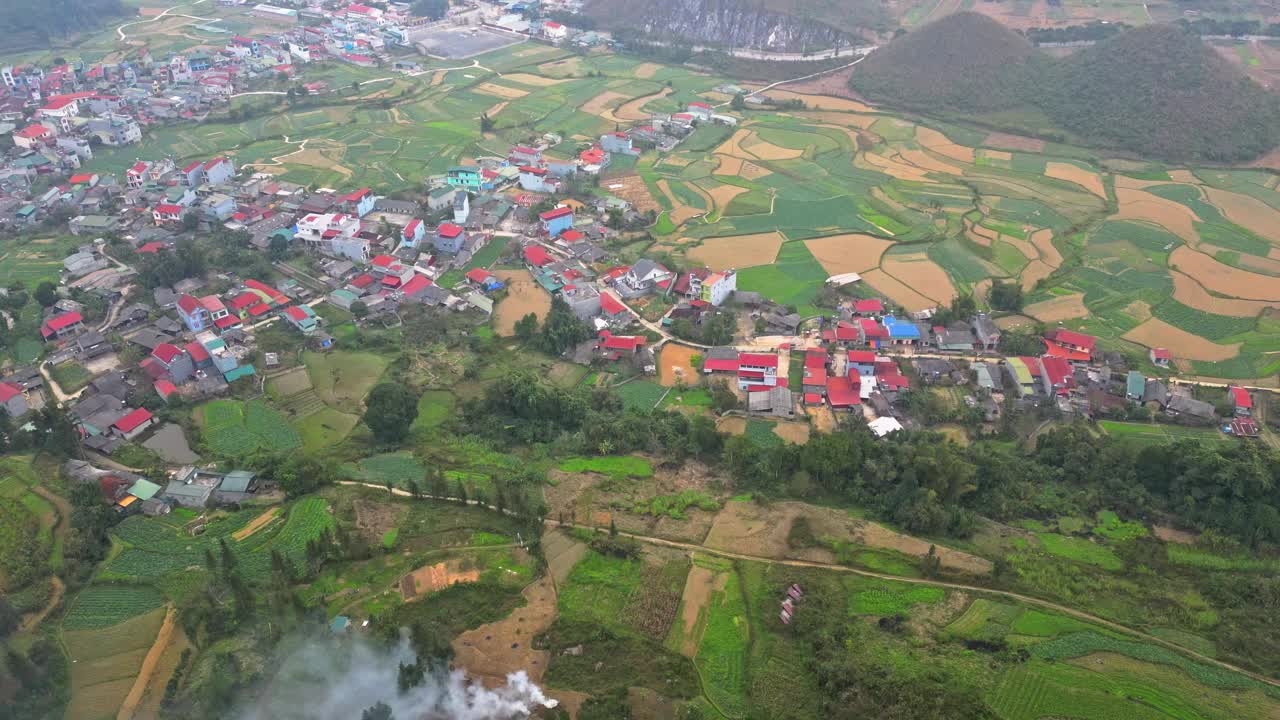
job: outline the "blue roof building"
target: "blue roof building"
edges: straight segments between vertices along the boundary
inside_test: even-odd
[[[883,319],[883,324],[888,332],[890,344],[909,345],[917,344],[922,339],[919,327],[911,322],[899,320],[891,315],[886,315]]]

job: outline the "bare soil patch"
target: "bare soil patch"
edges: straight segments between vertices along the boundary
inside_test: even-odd
[[[726,209],[733,198],[740,194],[747,192],[746,188],[733,185],[723,184],[710,190],[706,191],[711,198],[716,208],[722,212]]]
[[[1171,270],[1170,274],[1173,280],[1174,287],[1173,298],[1190,307],[1207,312],[1234,317],[1256,317],[1258,313],[1274,305],[1268,302],[1248,300],[1220,298],[1209,294],[1201,284],[1183,273]]]
[[[652,196],[647,186],[638,174],[632,174],[623,176],[609,178],[604,184],[609,192],[628,202],[639,212],[645,212],[651,210],[660,212],[662,208]]]
[[[1189,184],[1198,185],[1202,182],[1189,170],[1183,169],[1177,170],[1170,170],[1166,172],[1174,182]]]
[[[463,562],[460,558],[422,567],[404,576],[400,584],[402,600],[410,601],[455,584],[477,582],[481,574],[479,569],[462,569]]]
[[[990,134],[984,139],[982,145],[1009,150],[1037,153],[1043,152],[1045,144],[1043,140],[1005,133],[997,132]]]
[[[493,83],[486,82],[478,85],[473,89],[479,92],[510,100],[526,96],[528,93],[527,91],[500,85]]]
[[[545,672],[550,656],[548,651],[532,649],[533,639],[551,627],[557,613],[557,591],[550,577],[544,577],[527,586],[522,593],[528,604],[515,610],[507,618],[475,628],[460,635],[452,643],[455,655],[455,663],[490,687],[502,684],[509,673],[524,670],[535,683],[540,683]]]
[[[444,70],[437,70],[433,75],[430,84],[432,86],[437,86],[441,84],[445,78],[448,71]]]
[[[630,122],[646,120],[652,115],[641,108],[651,101],[664,97],[673,92],[672,88],[666,87],[657,93],[637,98],[620,106],[606,118],[624,122]]]
[[[735,176],[739,176],[743,163],[743,159],[729,154],[717,154],[716,157],[719,161],[719,165],[713,174]]]
[[[1055,269],[1040,260],[1033,260],[1024,267],[1020,275],[1021,284],[1024,291],[1030,290],[1035,287],[1036,283],[1052,274]]]
[[[1118,204],[1118,211],[1112,218],[1118,220],[1134,220],[1151,222],[1165,228],[1193,246],[1199,242],[1199,235],[1195,231],[1193,223],[1199,220],[1198,216],[1187,206],[1143,191],[1117,187],[1116,192]]]
[[[682,595],[680,613],[678,620],[682,623],[681,654],[691,658],[696,655],[704,627],[704,614],[714,593],[723,590],[728,580],[728,573],[720,573],[695,563],[691,567],[686,579],[686,584]]]
[[[892,241],[865,234],[854,233],[815,238],[803,241],[814,257],[829,275],[837,275],[852,272],[861,273],[879,266],[885,251],[893,245]]]
[[[1027,306],[1022,310],[1025,314],[1045,323],[1051,323],[1081,317],[1085,317],[1090,313],[1083,302],[1083,293],[1059,296]]]
[[[863,103],[852,99],[822,95],[809,94],[787,90],[780,90],[775,88],[764,93],[770,98],[779,101],[799,100],[803,101],[807,109],[843,112],[866,113],[875,112],[875,109]]]
[[[1235,298],[1268,301],[1280,303],[1280,280],[1233,267],[1220,262],[1209,256],[1185,246],[1179,246],[1169,256],[1169,266],[1186,274],[1197,281],[1208,290],[1229,297]]]
[[[361,498],[356,500],[353,505],[357,527],[366,540],[374,544],[380,544],[384,534],[397,527],[409,510],[402,505],[370,501]]]
[[[1140,190],[1157,185],[1168,184],[1169,181],[1161,180],[1151,180],[1134,178],[1129,176],[1116,174],[1113,179],[1114,185],[1118,188]]]
[[[582,74],[582,58],[574,56],[570,58],[544,63],[537,66],[538,71],[549,78],[565,78]]]
[[[950,278],[942,268],[923,253],[904,255],[890,255],[885,257],[881,265],[882,270],[908,286],[920,289],[921,294],[925,294],[939,304],[948,304],[957,294]]]
[[[173,607],[169,607],[153,644],[146,654],[133,685],[117,713],[117,720],[132,720],[152,679],[152,675],[169,644],[176,624],[176,612]]]
[[[700,263],[716,271],[770,264],[774,261],[785,238],[777,230],[773,232],[705,239],[700,246],[689,251],[687,256],[691,261]]]
[[[774,424],[773,433],[787,442],[800,445],[807,444],[810,434],[810,427],[807,423],[799,422],[778,422]]]
[[[966,163],[973,163],[975,158],[974,149],[954,143],[939,131],[919,124],[916,129],[916,139],[923,146],[948,158]]]
[[[503,78],[524,85],[536,87],[544,87],[559,84],[566,81],[563,79],[526,73],[512,73],[503,75]]]
[[[717,431],[733,435],[741,435],[746,432],[747,419],[740,416],[727,416],[720,418],[717,422]]]
[[[1001,235],[1000,239],[1016,248],[1023,256],[1029,260],[1034,260],[1039,258],[1039,252],[1031,243],[1026,240],[1012,236],[1006,235]]]
[[[496,104],[487,109],[484,114],[491,119],[507,107],[508,103],[507,100]]]
[[[592,115],[596,115],[600,116],[604,115],[611,105],[615,104],[619,101],[628,99],[625,94],[612,91],[604,91],[585,103],[581,108],[582,111]]]
[[[237,541],[241,541],[250,536],[269,523],[276,517],[281,508],[276,507],[268,510],[253,519],[250,523],[233,533],[232,537]]]
[[[1153,535],[1166,542],[1187,545],[1195,544],[1199,534],[1188,531],[1179,530],[1166,526],[1155,525],[1153,528]]]
[[[1152,312],[1151,305],[1144,301],[1138,300],[1131,303],[1123,309],[1123,312],[1130,317],[1140,322],[1144,322],[1152,317]]]
[[[658,64],[646,62],[636,67],[634,71],[634,76],[639,79],[651,79],[662,66]]]
[[[1041,260],[1051,267],[1056,268],[1061,266],[1063,259],[1061,254],[1057,248],[1052,244],[1053,233],[1051,229],[1045,228],[1033,232],[1029,237],[1030,242],[1035,246],[1039,254]]]
[[[813,424],[813,430],[820,432],[829,433],[834,431],[837,427],[836,420],[833,413],[830,408],[825,405],[811,406],[806,408],[806,412]]]
[[[183,652],[192,647],[181,627],[175,627],[170,640],[153,669],[148,683],[143,693],[142,698],[133,715],[133,720],[160,720],[160,712],[167,685],[179,665]]]
[[[1150,318],[1121,337],[1125,339],[1150,347],[1168,347],[1176,357],[1184,359],[1211,362],[1219,362],[1238,356],[1242,342],[1226,345],[1218,344],[1171,325],[1157,318]]]
[[[939,160],[922,150],[911,150],[905,149],[900,151],[901,157],[908,162],[924,170],[938,172],[951,175],[960,175],[964,173],[960,167]]]
[[[506,284],[508,293],[495,307],[493,318],[495,331],[501,336],[510,336],[514,334],[514,326],[521,318],[530,313],[534,313],[540,321],[546,317],[551,305],[551,297],[532,278],[527,270],[498,270],[493,273]]]
[[[879,268],[875,268],[862,273],[863,281],[882,294],[911,312],[937,307],[939,303],[922,295]]]
[[[1259,200],[1249,196],[1209,187],[1203,187],[1209,200],[1232,222],[1245,228],[1270,242],[1280,244],[1280,212]]]
[[[1005,330],[1026,326],[1033,325],[1036,321],[1032,318],[1022,315],[1011,315],[998,318],[995,321],[998,327]]]
[[[786,148],[771,143],[753,133],[747,143],[740,143],[740,146],[756,157],[762,160],[782,160],[798,158],[803,154],[803,150]]]
[[[1046,167],[1046,176],[1071,182],[1081,186],[1100,197],[1106,198],[1106,192],[1101,177],[1094,173],[1083,169],[1073,164],[1061,162],[1047,162]]]
[[[691,359],[700,352],[694,348],[668,341],[660,350],[658,359],[660,384],[667,386],[675,386],[679,381],[687,385],[695,385],[699,383],[699,374],[692,364]]]
[[[812,120],[846,129],[852,128],[865,129],[870,128],[878,118],[872,115],[867,115],[826,111],[807,111],[794,114],[795,116],[806,120]]]
[[[895,178],[911,181],[931,183],[935,181],[928,177],[927,172],[913,165],[898,161],[873,152],[863,152],[862,157],[873,167]]]
[[[743,129],[737,129],[716,151],[730,156],[742,158],[749,158],[754,157],[741,146],[752,134],[751,130]]]

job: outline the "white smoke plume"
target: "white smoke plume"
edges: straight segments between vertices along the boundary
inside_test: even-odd
[[[446,675],[428,673],[422,685],[400,695],[397,685],[398,664],[415,662],[415,654],[406,638],[390,650],[357,637],[335,641],[307,641],[284,658],[275,677],[263,691],[254,706],[240,712],[240,720],[360,720],[363,711],[379,702],[389,704],[396,720],[523,720],[539,709],[556,707],[557,701],[547,698],[524,671],[508,674],[505,685],[491,690],[478,683],[469,682],[462,671],[456,670]]]

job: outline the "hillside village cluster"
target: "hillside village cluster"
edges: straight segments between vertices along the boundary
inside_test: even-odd
[[[236,94],[297,80],[296,92],[314,94],[343,90],[320,80],[306,82],[306,69],[341,64],[370,68],[384,65],[407,74],[420,71],[417,63],[392,56],[393,49],[456,57],[482,52],[531,38],[553,43],[573,43],[589,47],[609,41],[607,34],[574,32],[558,22],[522,19],[552,7],[509,0],[503,3],[470,3],[451,7],[447,18],[434,22],[411,14],[408,3],[390,3],[383,9],[352,3],[315,4],[303,9],[254,4],[249,13],[276,31],[251,38],[218,28],[216,17],[195,29],[227,37],[222,50],[154,57],[144,45],[134,57],[116,62],[7,65],[0,67],[0,136],[8,136],[14,145],[0,157],[0,228],[32,226],[57,207],[90,214],[126,195],[130,187],[89,182],[90,174],[75,172],[94,157],[94,148],[139,144],[147,130],[167,124],[204,121],[212,111],[223,109]],[[221,0],[219,4],[235,6],[243,3]],[[47,177],[56,181],[45,188]]]
[[[417,201],[382,196],[373,188],[309,189],[236,166],[233,157],[138,160],[119,177],[79,171],[96,146],[138,143],[144,128],[159,122],[196,121],[256,78],[287,73],[308,62],[381,63],[387,42],[431,51],[420,38],[443,30],[393,2],[386,11],[357,4],[297,11],[258,4],[254,12],[292,25],[300,11],[323,23],[285,28],[269,39],[231,37],[222,53],[109,64],[4,67],[0,119],[10,124],[15,147],[0,161],[0,223],[20,228],[67,215],[67,230],[87,242],[64,260],[59,300],[44,318],[40,333],[48,346],[40,365],[13,369],[0,382],[0,403],[14,419],[55,400],[69,405],[85,448],[106,456],[157,431],[156,418],[137,399],[152,390],[164,401],[195,401],[228,393],[279,361],[257,347],[255,331],[278,322],[289,326],[320,352],[336,345],[316,307],[324,302],[356,314],[362,323],[394,323],[405,304],[464,315],[482,325],[507,289],[488,263],[474,261],[482,248],[501,245],[506,263],[522,263],[538,286],[594,328],[595,338],[569,353],[579,363],[627,363],[640,373],[657,371],[654,343],[677,342],[669,330],[678,319],[698,328],[720,312],[743,318],[736,346],[700,347],[700,372],[735,389],[746,412],[786,419],[814,406],[863,417],[878,437],[919,424],[901,399],[913,386],[942,384],[969,388],[964,401],[988,423],[997,421],[1007,400],[1088,415],[1137,404],[1193,424],[1218,424],[1239,437],[1257,437],[1250,395],[1240,386],[1227,389],[1228,418],[1181,386],[1128,369],[1120,354],[1099,352],[1095,338],[1062,328],[1047,332],[1039,355],[1003,357],[999,351],[1001,331],[985,313],[935,326],[928,310],[907,315],[875,297],[847,297],[832,317],[807,318],[739,289],[734,268],[671,270],[651,258],[620,265],[607,249],[620,227],[649,221],[620,197],[554,201],[577,176],[598,176],[616,157],[671,151],[701,123],[736,124],[703,101],[603,135],[568,158],[547,153],[561,138],[547,136],[432,178]],[[315,257],[319,278],[276,262],[283,279],[220,276],[232,289],[209,293],[202,278],[189,278],[142,299],[135,269],[115,256],[104,235],[125,239],[139,257],[172,252],[178,239],[200,227],[244,231],[260,253],[280,244]],[[108,493],[122,508],[161,513],[176,504],[200,505],[254,491],[253,478],[186,469],[165,489],[137,476]],[[600,42],[550,21],[530,26],[524,3],[455,6],[446,25],[474,23],[560,42]],[[47,386],[50,369],[72,361],[90,370],[94,379],[74,397]],[[91,328],[70,291],[94,292],[111,304],[107,318]],[[143,356],[139,363],[122,368],[115,337]],[[1169,367],[1170,352],[1154,348],[1149,359],[1158,367]],[[655,297],[664,314],[646,318],[644,310]],[[413,73],[413,62],[399,61],[396,68]],[[41,178],[53,179],[47,190],[35,191]]]
[[[611,213],[635,214],[625,202],[611,197],[590,205],[570,199],[536,213],[572,174],[598,172],[614,154],[638,152],[634,139],[656,131],[646,125],[606,135],[572,162],[550,159],[541,146],[511,146],[508,156],[450,169],[422,195],[425,204],[381,197],[370,188],[310,191],[264,174],[239,173],[229,158],[218,156],[179,167],[167,160],[139,161],[121,181],[91,175],[74,185],[85,193],[101,187],[124,187],[126,199],[115,214],[75,216],[68,231],[86,237],[109,231],[132,245],[137,256],[172,252],[193,214],[201,223],[246,231],[261,253],[280,240],[314,257],[323,277],[315,278],[277,262],[284,279],[224,277],[232,286],[222,293],[204,293],[205,280],[191,277],[142,299],[134,269],[112,255],[112,247],[99,236],[64,259],[59,301],[49,308],[40,330],[47,347],[41,365],[13,369],[0,382],[0,404],[16,419],[54,399],[67,401],[86,449],[105,455],[156,432],[156,417],[136,400],[152,389],[161,399],[194,401],[229,393],[234,383],[255,383],[259,365],[271,368],[278,359],[257,349],[256,330],[283,322],[318,352],[336,345],[315,307],[325,302],[349,311],[361,303],[361,323],[394,322],[402,305],[419,304],[436,312],[462,313],[483,325],[506,289],[497,275],[471,260],[485,245],[501,243],[507,264],[521,262],[539,286],[594,328],[595,338],[568,353],[580,363],[626,363],[640,373],[657,371],[653,343],[678,342],[667,330],[678,318],[698,327],[720,312],[753,321],[760,338],[741,331],[737,346],[701,347],[700,372],[735,389],[748,413],[786,419],[816,405],[864,417],[877,436],[920,424],[900,400],[915,385],[951,385],[972,388],[965,401],[989,423],[997,420],[1007,399],[1026,405],[1052,404],[1065,413],[1091,414],[1126,405],[1144,405],[1193,424],[1226,423],[1229,433],[1256,437],[1249,392],[1236,386],[1227,391],[1233,416],[1221,421],[1213,403],[1193,398],[1185,388],[1127,369],[1120,354],[1099,352],[1095,337],[1059,328],[1046,333],[1038,356],[1000,356],[1000,328],[984,313],[943,326],[932,324],[930,311],[904,315],[879,298],[846,298],[832,317],[807,319],[738,288],[734,269],[695,268],[678,273],[649,258],[619,266],[605,248],[615,231],[604,224]],[[140,477],[115,489],[120,508],[164,513],[175,504],[201,504],[253,491],[252,479],[187,469],[166,490]],[[75,397],[49,388],[51,367],[77,362],[95,375]],[[106,320],[91,328],[70,293],[73,288],[99,295],[111,304]],[[143,355],[135,366],[122,367],[111,335]],[[650,321],[635,309],[661,297],[664,314]],[[709,107],[689,106],[690,123],[712,121]],[[1149,359],[1157,366],[1168,367],[1170,353],[1156,348]],[[799,387],[791,387],[790,363],[804,363]]]

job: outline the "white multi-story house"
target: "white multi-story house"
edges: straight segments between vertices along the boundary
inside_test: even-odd
[[[697,294],[701,299],[715,306],[719,306],[725,302],[736,289],[736,272],[732,270],[710,274],[705,280],[698,280],[691,278],[691,284],[695,281],[701,284]]]

